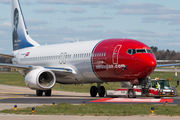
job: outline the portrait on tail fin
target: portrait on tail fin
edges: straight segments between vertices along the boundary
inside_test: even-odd
[[[19,18],[19,12],[17,8],[15,8],[14,13],[14,19],[13,17],[14,21],[13,19],[14,26],[13,35],[12,34],[13,40],[13,50],[15,50],[19,49],[18,37],[17,28],[18,30]]]

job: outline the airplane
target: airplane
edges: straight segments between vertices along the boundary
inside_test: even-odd
[[[90,89],[90,93],[91,97],[96,97],[98,92],[99,97],[104,97],[105,93],[105,88],[100,84],[110,82],[125,82],[129,81],[133,84],[137,83],[144,84],[144,83],[157,66],[156,59],[155,55],[152,52],[151,48],[145,44],[139,41],[131,39],[119,38],[115,38],[98,40],[78,42],[68,43],[49,45],[40,45],[29,36],[19,1],[20,0],[11,0],[12,23],[13,31],[12,33],[13,49],[12,55],[0,54],[1,56],[13,58],[12,59],[13,64],[8,64],[0,63],[0,67],[7,67],[11,68],[16,69],[25,77],[25,84],[31,89],[36,91],[36,96],[42,96],[45,91],[45,96],[51,96],[51,90],[56,83],[63,84],[86,84],[97,83],[97,86],[92,86]]]

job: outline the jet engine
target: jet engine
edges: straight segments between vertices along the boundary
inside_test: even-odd
[[[25,82],[28,87],[32,89],[39,90],[48,90],[52,88],[55,84],[56,82],[56,78],[54,74],[51,70],[43,68],[36,68],[38,69],[31,70],[25,77]]]

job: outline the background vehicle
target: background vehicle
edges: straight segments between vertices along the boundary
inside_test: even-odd
[[[107,90],[106,92],[106,96],[109,97],[127,97],[131,98],[140,97],[146,96],[147,97],[153,97],[157,98],[162,97],[169,97],[178,96],[176,87],[170,85],[170,80],[172,79],[161,79],[157,78],[155,79],[148,79],[147,82],[148,82],[147,85],[136,84],[134,85],[130,88],[122,88],[115,90]],[[177,81],[177,85],[179,85],[179,81]]]

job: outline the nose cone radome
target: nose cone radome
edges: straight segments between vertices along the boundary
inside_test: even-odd
[[[141,73],[143,74],[140,74],[144,77],[148,76],[153,72],[156,67],[157,64],[155,55],[153,54],[145,54],[142,56],[141,57],[138,62],[139,66],[139,68],[142,72]]]
[[[150,54],[152,55],[147,56],[147,60],[149,64],[149,67],[154,67],[155,68],[157,64],[155,55],[154,54]]]
[[[157,64],[155,55],[153,54],[148,54],[144,56],[143,59],[144,64],[147,68],[145,69],[150,72],[153,72]]]

